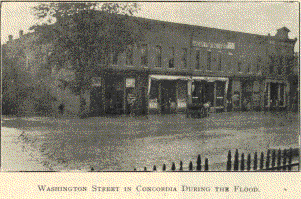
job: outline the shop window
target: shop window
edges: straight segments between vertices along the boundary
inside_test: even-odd
[[[182,60],[181,58],[182,63],[182,67],[185,68],[187,67],[187,48],[182,48]]]
[[[158,45],[156,47],[156,65],[154,66],[158,67],[161,67],[162,63],[162,47]]]
[[[200,70],[200,50],[196,50],[196,64],[195,68],[196,70]]]
[[[141,65],[147,67],[148,65],[148,55],[147,44],[143,44],[143,46],[142,44],[140,48],[141,52]]]
[[[211,60],[212,58],[211,51],[207,51],[207,70],[211,70]]]
[[[222,55],[219,51],[218,56],[218,70],[221,71],[222,69]]]
[[[175,52],[174,47],[169,47],[169,53],[170,59],[169,57],[169,62],[168,65],[169,63],[169,68],[174,68],[174,58]]]
[[[126,50],[126,65],[134,66],[133,65],[133,46],[131,45],[129,45]]]

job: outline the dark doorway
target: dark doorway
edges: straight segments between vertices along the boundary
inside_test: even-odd
[[[270,94],[270,98],[271,102],[270,107],[275,107],[277,106],[278,96],[278,84],[276,83],[272,83],[269,85],[271,85],[270,89],[271,93]]]
[[[166,80],[162,81],[161,82],[161,104],[160,102],[161,112],[162,114],[166,114],[175,113],[176,109],[177,100],[176,97],[176,81]]]
[[[102,87],[94,87],[91,92],[91,97],[90,95],[91,101],[90,110],[92,115],[95,116],[100,116],[103,112],[102,95]]]

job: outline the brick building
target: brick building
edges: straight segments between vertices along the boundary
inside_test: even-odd
[[[275,36],[267,35],[258,35],[204,27],[139,18],[137,19],[149,24],[150,30],[146,35],[143,43],[128,47],[123,54],[111,54],[109,67],[104,67],[102,63],[95,63],[99,69],[92,79],[92,89],[86,92],[85,97],[86,111],[93,115],[102,115],[113,111],[118,114],[129,113],[131,110],[141,114],[154,113],[176,113],[185,111],[187,105],[196,101],[210,102],[214,111],[258,110],[278,108],[284,108],[289,106],[291,84],[288,78],[293,66],[294,46],[297,40],[288,38],[289,29],[285,27],[278,29]],[[58,101],[55,105],[64,104],[66,109],[66,114],[79,114],[79,96],[75,96],[64,86],[64,82],[74,80],[73,71],[66,69],[57,70],[53,67],[51,76],[55,79],[51,85],[52,92]]]
[[[150,24],[151,29],[147,34],[144,44],[131,46],[121,55],[112,54],[110,67],[100,72],[95,78],[95,83],[90,95],[90,110],[96,114],[100,114],[113,107],[120,113],[127,113],[131,103],[130,99],[134,97],[136,101],[136,112],[175,113],[185,110],[188,104],[198,100],[205,102],[211,102],[212,109],[216,111],[243,110],[258,110],[288,107],[290,85],[287,74],[291,71],[294,46],[297,39],[288,39],[289,30],[285,27],[278,29],[275,36],[266,35],[266,36],[181,24],[144,19],[139,19]]]

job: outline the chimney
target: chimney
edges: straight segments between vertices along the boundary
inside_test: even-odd
[[[11,41],[13,40],[13,35],[9,35],[8,37],[10,42]]]
[[[20,30],[19,33],[19,37],[22,37],[23,35],[23,30]]]

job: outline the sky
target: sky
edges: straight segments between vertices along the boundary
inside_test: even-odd
[[[293,40],[296,36],[298,40],[295,47],[295,51],[299,53],[299,18],[300,20],[299,5],[297,2],[290,3],[278,2],[193,2],[139,2],[141,9],[136,16],[165,21],[188,24],[214,28],[264,35],[268,35],[269,32],[272,36],[276,34],[276,30],[285,26],[290,30],[289,37]],[[31,7],[37,5],[39,2],[2,2],[1,15],[1,42],[4,43],[8,40],[8,35],[12,35],[16,38],[18,38],[19,30],[24,30],[24,33],[27,33],[30,26],[34,25],[37,21],[31,13]]]

